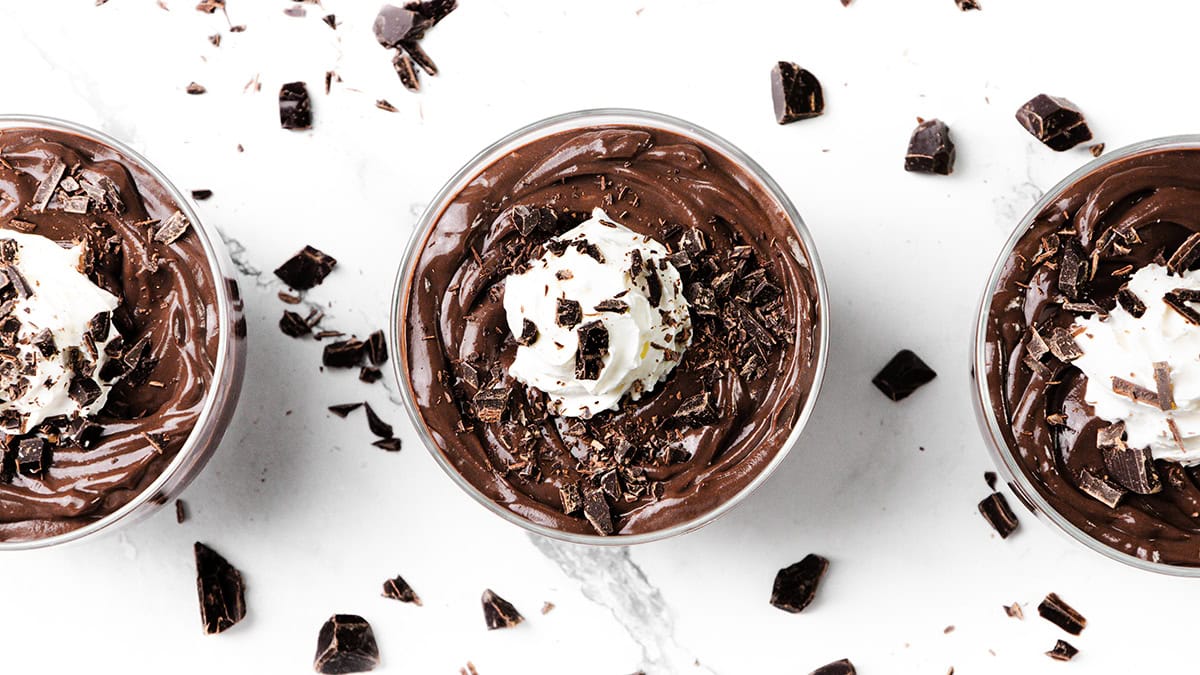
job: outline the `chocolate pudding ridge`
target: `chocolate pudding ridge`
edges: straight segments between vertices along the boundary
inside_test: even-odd
[[[228,413],[240,385],[241,359],[222,338],[241,332],[230,320],[239,304],[236,282],[223,278],[193,214],[180,195],[144,160],[105,135],[65,122],[40,118],[0,117],[0,188],[9,198],[0,204],[0,229],[25,230],[22,221],[36,225],[32,232],[58,242],[81,242],[98,251],[114,236],[111,252],[98,256],[88,276],[120,300],[111,322],[129,342],[149,338],[144,367],[138,377],[118,380],[100,414],[87,418],[100,426],[98,438],[81,446],[54,448],[48,468],[39,476],[14,475],[0,486],[0,548],[22,548],[71,539],[116,521],[108,516],[129,514],[147,502],[165,503],[167,491],[181,489],[207,458],[222,430],[212,426],[212,414]],[[85,214],[64,211],[56,195],[42,212],[29,209],[34,192],[56,158],[66,165],[68,175],[111,179],[122,209],[91,206]],[[154,224],[178,211],[184,214],[191,226],[169,245],[152,240]]]
[[[1127,494],[1114,509],[1079,488],[1084,469],[1098,476],[1105,468],[1096,433],[1108,425],[1083,398],[1087,377],[1075,366],[1050,357],[1048,378],[1025,363],[1029,324],[1036,323],[1043,335],[1058,327],[1069,328],[1080,313],[1061,307],[1057,272],[1033,261],[1041,257],[1056,262],[1062,254],[1046,257],[1042,237],[1066,230],[1080,246],[1084,259],[1091,260],[1101,242],[1098,266],[1081,299],[1110,311],[1117,304],[1116,293],[1131,275],[1152,262],[1163,264],[1192,233],[1200,232],[1200,136],[1151,141],[1126,148],[1088,164],[1047,193],[1014,234],[995,270],[979,315],[976,362],[981,421],[997,452],[1000,466],[1013,474],[1011,486],[1031,509],[1045,515],[1078,540],[1113,558],[1146,569],[1174,574],[1200,575],[1200,515],[1200,478],[1200,469],[1161,459],[1153,462],[1163,486],[1157,494]],[[1136,231],[1138,242],[1115,249],[1109,241],[1112,228]],[[1051,424],[1047,416],[1065,413],[1065,425]]]
[[[802,224],[769,178],[728,144],[683,122],[645,112],[575,113],[536,124],[510,135],[484,152],[448,184],[424,218],[398,278],[393,343],[397,348],[396,369],[409,397],[409,412],[445,470],[477,499],[498,513],[543,534],[599,543],[629,543],[694,528],[724,512],[770,472],[793,443],[811,407],[824,363],[825,315],[819,269]],[[761,376],[744,385],[736,372],[723,372],[711,386],[700,380],[697,361],[715,345],[700,330],[675,371],[640,401],[623,398],[619,412],[601,412],[585,422],[589,430],[612,429],[642,418],[671,426],[671,411],[690,396],[711,387],[719,413],[714,423],[676,432],[676,440],[690,455],[686,461],[639,464],[649,482],[662,483],[661,491],[611,500],[615,537],[601,538],[580,513],[564,514],[558,487],[576,478],[588,454],[579,448],[578,422],[551,416],[540,425],[533,460],[538,469],[532,478],[507,467],[530,460],[502,424],[488,426],[473,418],[470,395],[493,377],[511,389],[512,417],[540,410],[524,386],[506,374],[516,346],[504,320],[502,280],[531,248],[515,252],[504,247],[518,235],[505,215],[513,206],[552,207],[564,220],[555,235],[570,227],[599,206],[622,225],[671,246],[681,228],[701,230],[714,256],[725,255],[734,243],[751,245],[770,279],[778,282],[793,340],[774,351]],[[464,381],[460,363],[485,354],[480,387]]]

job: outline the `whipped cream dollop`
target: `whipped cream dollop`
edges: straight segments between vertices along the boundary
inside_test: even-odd
[[[1136,271],[1128,282],[1128,290],[1146,307],[1141,316],[1135,316],[1126,307],[1118,305],[1107,317],[1097,314],[1075,320],[1075,341],[1083,354],[1072,362],[1088,377],[1084,400],[1094,407],[1097,416],[1111,423],[1124,422],[1129,447],[1148,447],[1154,458],[1174,461],[1187,465],[1200,464],[1200,328],[1163,301],[1166,295],[1178,289],[1200,290],[1200,270],[1173,276],[1165,266],[1150,264]],[[1165,364],[1174,405],[1161,406],[1157,396],[1156,363]],[[1114,377],[1142,388],[1140,396],[1123,395],[1114,390]],[[1171,428],[1171,420],[1178,431],[1178,440]]]
[[[688,304],[683,294],[680,273],[668,260],[669,253],[661,243],[622,226],[597,208],[590,219],[547,242],[545,253],[519,272],[507,276],[503,301],[507,322],[519,345],[509,373],[518,380],[549,395],[551,412],[568,417],[588,417],[601,410],[616,409],[625,394],[637,401],[673,371],[691,341],[692,330]]]
[[[83,246],[65,247],[41,235],[0,230],[0,418],[8,428],[19,426],[18,434],[28,432],[48,418],[63,415],[69,417],[93,415],[104,407],[113,380],[103,381],[101,373],[109,359],[106,349],[119,333],[111,327],[110,314],[120,304],[117,297],[94,284],[83,272]]]

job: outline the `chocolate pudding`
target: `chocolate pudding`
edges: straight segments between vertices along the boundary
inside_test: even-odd
[[[399,311],[400,359],[421,418],[439,452],[480,493],[527,521],[567,534],[629,535],[655,532],[697,520],[740,494],[780,453],[805,410],[819,369],[823,314],[813,262],[791,219],[765,186],[741,164],[697,139],[656,127],[604,125],[554,132],[508,152],[482,168],[445,202],[418,246]]]
[[[1011,459],[1050,507],[1089,536],[1129,556],[1173,566],[1200,566],[1200,428],[1196,425],[1200,409],[1200,317],[1195,302],[1200,296],[1200,233],[1200,148],[1162,146],[1132,152],[1098,166],[1057,193],[1022,233],[1003,266],[987,308],[983,368],[991,409]]]
[[[217,289],[206,249],[166,187],[137,163],[105,144],[67,132],[41,128],[0,128],[0,435],[3,439],[3,464],[0,473],[0,542],[39,539],[74,530],[114,512],[144,491],[173,460],[195,427],[212,387],[220,334]]]

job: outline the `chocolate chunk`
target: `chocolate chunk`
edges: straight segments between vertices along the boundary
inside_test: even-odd
[[[90,377],[78,375],[70,381],[68,392],[69,397],[81,407],[89,406],[99,398],[102,392],[100,386]]]
[[[419,13],[410,10],[390,5],[384,5],[376,16],[373,27],[377,41],[386,48],[396,48],[401,46],[402,41],[409,40],[418,40],[422,38],[425,32],[433,23]]]
[[[540,231],[551,234],[557,230],[558,224],[557,216],[554,210],[548,207],[534,207],[519,205],[508,210],[504,217],[510,220],[522,236],[529,236],[536,231]]]
[[[363,406],[363,402],[339,404],[329,406],[327,410],[342,418],[346,418],[349,413]]]
[[[500,422],[508,406],[510,392],[508,388],[479,389],[473,398],[476,417],[482,422],[489,424],[495,424]]]
[[[224,558],[206,545],[196,542],[194,546],[194,552],[197,575],[197,585],[202,622],[206,634],[215,634],[225,631],[243,619],[246,613],[244,594],[244,585],[241,573]]]
[[[563,298],[558,298],[556,306],[556,324],[565,328],[573,328],[582,321],[582,312],[580,302]]]
[[[175,510],[176,520],[178,524],[183,524],[187,518],[187,512],[185,502],[180,499],[176,499],[175,504]]]
[[[359,377],[360,381],[370,384],[374,383],[382,379],[383,375],[380,369],[372,367],[364,367],[360,370]]]
[[[662,297],[663,288],[661,279],[656,271],[652,269],[646,269],[647,295],[647,299],[652,307],[659,307]]]
[[[1157,407],[1159,399],[1158,393],[1119,377],[1114,376],[1111,378],[1112,390],[1117,394],[1131,398],[1135,402]]]
[[[1081,491],[1112,508],[1116,508],[1126,493],[1126,491],[1104,479],[1098,477],[1089,470],[1084,468],[1079,477],[1078,486]]]
[[[49,358],[53,357],[58,351],[53,333],[48,329],[42,329],[33,339],[32,343],[44,357]]]
[[[708,243],[704,234],[700,229],[693,227],[688,227],[683,230],[680,236],[680,249],[692,258],[699,257],[708,250]]]
[[[955,0],[956,4],[961,11],[977,10],[981,10],[981,6],[977,0]]]
[[[1192,234],[1183,241],[1167,261],[1167,266],[1170,272],[1179,275],[1188,270],[1197,259],[1200,258],[1200,232]]]
[[[828,664],[813,671],[809,675],[856,675],[856,670],[852,663],[847,659],[843,659]],[[848,5],[848,0],[843,0],[844,5]]]
[[[371,364],[376,366],[380,366],[386,362],[388,358],[385,335],[382,329],[371,333],[366,342],[366,355]]]
[[[997,482],[997,473],[990,471],[986,471],[988,472],[984,472],[984,476],[985,482],[990,489],[995,490]]]
[[[718,309],[715,294],[712,288],[698,282],[695,282],[688,285],[685,295],[689,301],[690,309],[700,316],[718,316]]]
[[[405,3],[404,8],[417,12],[429,20],[433,25],[437,24],[457,8],[457,0],[425,0]]]
[[[1068,633],[1075,635],[1080,635],[1087,623],[1086,619],[1054,593],[1049,593],[1038,607],[1039,615],[1058,626]]]
[[[67,213],[80,214],[86,214],[88,211],[89,201],[89,197],[85,195],[78,195],[64,198],[60,200],[62,210]]]
[[[17,443],[15,463],[18,473],[29,476],[39,476],[49,467],[49,448],[45,440],[37,435],[20,439]]]
[[[323,349],[322,362],[326,367],[337,368],[351,368],[361,366],[366,346],[363,341],[352,339],[328,343]]]
[[[575,362],[575,373],[577,378],[581,380],[597,380],[603,367],[603,357],[608,353],[609,337],[607,329],[602,321],[594,320],[579,327],[577,331],[579,344]]]
[[[1185,320],[1194,325],[1200,325],[1200,312],[1193,308],[1187,303],[1200,301],[1200,292],[1189,289],[1176,289],[1167,293],[1163,297],[1163,302],[1169,307],[1181,315]]]
[[[209,189],[198,189],[190,191],[194,200],[199,201],[207,200],[212,197],[213,191]]]
[[[337,24],[336,15],[331,13],[326,15],[322,17],[322,21],[328,25],[332,29],[336,30]]]
[[[401,439],[392,437],[394,438],[385,438],[377,440],[371,443],[373,446],[389,452],[399,452],[402,448],[402,443]]]
[[[316,672],[330,675],[371,671],[380,664],[380,654],[373,631],[369,623],[362,616],[347,614],[335,614],[328,619],[320,629],[317,648],[313,667]]]
[[[599,482],[601,491],[611,499],[615,500],[623,498],[624,493],[621,487],[621,482],[616,469],[613,469],[606,472],[600,477]]]
[[[422,602],[419,597],[407,582],[400,576],[396,576],[395,578],[386,580],[383,584],[383,597],[421,606]]]
[[[300,337],[311,334],[311,327],[305,319],[295,312],[285,310],[279,322],[280,329],[283,333],[292,337]]]
[[[420,87],[419,76],[410,57],[406,54],[402,53],[397,53],[393,59],[393,67],[402,83],[409,91],[419,91]]]
[[[153,236],[154,241],[164,244],[170,244],[177,240],[186,232],[190,225],[189,221],[181,212],[177,210],[160,224],[156,230]]]
[[[1105,147],[1105,143],[1098,143],[1092,145],[1088,148],[1091,153],[1093,157],[1098,157],[1102,155],[1104,151]]]
[[[821,115],[824,109],[823,93],[820,82],[813,74],[793,63],[780,61],[773,69],[771,75],[772,94],[776,118],[779,124],[784,124]]]
[[[1015,514],[1010,508],[1004,495],[998,492],[994,492],[979,503],[978,507],[981,514],[1001,537],[1005,540],[1018,527],[1019,522]]]
[[[1062,254],[1060,263],[1058,284],[1059,290],[1071,300],[1079,300],[1083,292],[1083,286],[1087,277],[1087,268],[1088,264],[1081,247],[1075,239],[1069,239],[1062,244]]]
[[[1165,362],[1153,362],[1153,367],[1159,408],[1164,411],[1168,411],[1176,408],[1176,404],[1173,397],[1173,387],[1171,377],[1171,369],[1169,363]]]
[[[579,511],[583,508],[583,498],[579,480],[574,482],[561,484],[559,490],[563,513],[568,515],[573,514]]]
[[[948,175],[952,174],[955,158],[955,147],[950,137],[950,130],[945,123],[937,119],[921,121],[912,134],[905,159],[905,171]]]
[[[615,530],[611,514],[611,509],[607,500],[601,490],[587,485],[581,486],[584,517],[600,535],[612,535]]]
[[[1162,490],[1162,483],[1148,448],[1131,448],[1122,441],[1112,446],[1101,447],[1103,461],[1110,478],[1123,487],[1136,494],[1153,494]]]
[[[1058,661],[1068,661],[1072,660],[1074,656],[1078,654],[1078,649],[1061,639],[1056,641],[1054,648],[1046,653],[1047,656]]]
[[[517,344],[524,346],[530,346],[536,342],[539,334],[538,328],[534,322],[528,319],[523,319],[522,332],[520,336],[516,337]]]
[[[305,82],[292,82],[283,84],[280,90],[278,101],[280,122],[282,127],[289,130],[304,130],[312,127],[312,118],[311,103]]]
[[[1030,328],[1027,347],[1028,355],[1035,359],[1040,359],[1050,351],[1049,345],[1039,331],[1036,326]]]
[[[1057,327],[1052,332],[1048,344],[1050,352],[1057,358],[1064,362],[1069,362],[1083,356],[1083,352],[1076,343],[1073,336],[1065,328]]]
[[[185,90],[187,94],[192,95],[200,95],[206,93],[206,88],[198,83],[192,82],[186,86]]]
[[[1147,309],[1145,305],[1135,293],[1129,289],[1127,285],[1122,285],[1118,291],[1117,296],[1118,303],[1131,315],[1137,318],[1142,317]]]
[[[1092,138],[1092,134],[1081,111],[1072,103],[1066,99],[1040,94],[1023,105],[1016,113],[1016,119],[1027,131],[1053,150],[1064,151]]]
[[[595,305],[594,309],[599,312],[612,312],[620,314],[626,314],[629,310],[629,306],[626,301],[616,298],[609,298],[601,301]]]
[[[685,399],[673,413],[673,417],[684,421],[693,427],[697,427],[712,423],[717,418],[717,413],[713,404],[711,392],[705,391]]]
[[[490,589],[486,589],[483,594],[481,600],[485,620],[488,630],[511,628],[523,622],[524,618],[514,606]]]
[[[1097,433],[1097,446],[1101,448],[1124,447],[1125,424],[1122,420],[1099,429]]]
[[[799,613],[809,605],[815,596],[818,587],[829,566],[829,560],[815,554],[809,554],[799,562],[780,570],[775,579],[769,603],[778,608],[791,613]]]
[[[382,421],[374,411],[369,403],[363,403],[368,425],[371,432],[377,436],[384,439],[388,439],[393,437],[393,429],[391,425]]]
[[[412,40],[405,40],[402,44],[402,48],[412,61],[430,76],[436,76],[438,72],[437,66],[421,46],[418,41]]]
[[[60,158],[55,157],[45,176],[39,182],[30,203],[29,210],[36,212],[43,212],[52,199],[54,192],[66,171],[66,165]]]
[[[274,271],[275,275],[286,283],[290,287],[301,290],[311,289],[322,282],[336,266],[338,260],[311,246],[306,246]]]
[[[905,399],[917,389],[931,381],[936,377],[936,373],[930,368],[912,351],[905,349],[898,352],[879,372],[872,381],[877,388],[894,401],[899,401]]]

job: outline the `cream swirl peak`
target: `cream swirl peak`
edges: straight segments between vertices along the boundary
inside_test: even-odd
[[[118,298],[93,283],[82,271],[84,246],[65,247],[42,235],[0,230],[0,298],[5,316],[0,321],[0,418],[7,430],[25,433],[53,416],[87,417],[102,409],[116,375],[103,379],[104,367],[109,358],[105,349],[118,334],[111,326],[110,314],[119,304]]]
[[[680,276],[663,244],[618,224],[598,207],[588,220],[547,242],[544,253],[505,280],[504,308],[508,325],[519,345],[509,372],[515,378],[548,394],[553,412],[566,417],[586,417],[603,410],[615,410],[626,393],[635,401],[671,374],[691,341],[692,326]]]

